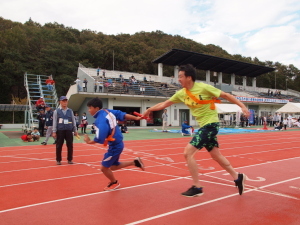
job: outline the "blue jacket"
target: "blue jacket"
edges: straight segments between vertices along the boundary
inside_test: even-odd
[[[193,127],[188,125],[184,123],[182,125],[182,133],[186,134],[190,134],[189,133],[187,130],[187,129]]]
[[[104,143],[106,138],[111,134],[113,129],[112,129],[115,125],[115,132],[113,138],[115,138],[115,140],[114,141],[110,141],[109,140],[108,145],[116,145],[122,142],[123,142],[123,136],[118,126],[117,121],[124,121],[126,113],[123,112],[119,110],[113,110],[107,109],[107,110],[112,115],[110,115],[104,110],[100,110],[94,115],[95,121],[95,126],[96,134],[94,140],[96,142],[102,144]]]

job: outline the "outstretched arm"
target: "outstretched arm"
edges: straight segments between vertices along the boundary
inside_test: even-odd
[[[232,103],[237,105],[241,107],[242,110],[244,115],[248,118],[250,115],[250,113],[246,106],[240,101],[237,99],[232,95],[228,93],[226,93],[222,91],[220,97],[225,99]]]
[[[173,101],[167,100],[166,101],[159,103],[149,108],[143,113],[143,117],[148,117],[151,111],[157,111],[162,110],[172,105],[173,104],[175,103],[171,102]]]
[[[88,144],[94,144],[97,143],[93,140],[90,140],[89,136],[86,134],[84,136],[84,141]]]
[[[129,114],[125,114],[125,119],[128,120],[141,120],[142,118],[143,117],[139,117]]]

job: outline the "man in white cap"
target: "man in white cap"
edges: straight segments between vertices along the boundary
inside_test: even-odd
[[[68,100],[66,96],[61,96],[59,100],[60,100],[60,104],[59,108],[56,109],[53,114],[53,137],[56,138],[56,157],[57,165],[61,165],[62,155],[62,147],[64,143],[64,139],[66,142],[68,152],[67,156],[68,164],[73,164],[72,159],[73,161],[73,131],[75,136],[77,136],[78,135],[77,130],[76,123],[74,115],[73,110],[67,107],[68,103]]]

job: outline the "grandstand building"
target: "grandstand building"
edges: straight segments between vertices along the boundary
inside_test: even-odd
[[[121,110],[130,114],[135,111],[142,112],[154,105],[167,99],[181,88],[177,81],[179,65],[190,63],[200,70],[206,71],[206,80],[198,80],[195,82],[203,82],[213,85],[222,90],[232,94],[246,105],[250,109],[254,110],[256,115],[261,116],[266,116],[274,113],[278,109],[288,102],[291,97],[285,90],[281,90],[281,96],[267,96],[268,88],[256,88],[256,77],[265,73],[272,72],[274,68],[256,65],[227,59],[176,49],[172,50],[157,58],[152,62],[158,64],[158,75],[148,74],[141,74],[129,72],[110,70],[105,70],[105,76],[102,69],[100,73],[98,68],[87,68],[83,65],[79,64],[77,76],[79,80],[80,88],[75,82],[70,88],[67,94],[69,101],[69,107],[80,114],[87,112],[87,103],[91,98],[98,97],[102,99],[104,108],[115,109]],[[169,119],[168,124],[175,126],[179,126],[184,120],[188,120],[190,125],[197,126],[196,121],[190,113],[188,108],[183,104],[175,104],[168,108]],[[127,126],[143,126],[160,125],[162,112],[153,112],[149,121],[144,120],[140,121],[127,121]],[[174,66],[174,77],[167,77],[163,75],[163,65]],[[232,83],[228,84],[222,82],[223,74],[230,74]],[[235,85],[235,76],[243,76],[243,85]],[[246,79],[252,79],[252,86],[246,86]],[[293,92],[293,99],[300,96],[299,92]],[[211,78],[214,74],[217,78],[217,82],[211,82]],[[82,88],[84,78],[87,81],[86,88]],[[88,120],[89,124],[93,123],[93,119],[89,115]],[[99,85],[103,86],[100,91]],[[292,94],[290,89],[289,93]]]

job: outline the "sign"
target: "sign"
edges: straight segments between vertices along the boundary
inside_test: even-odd
[[[276,99],[262,98],[252,97],[248,97],[234,96],[234,97],[242,102],[253,102],[270,103],[280,103],[285,104],[289,102],[289,100],[285,99]]]

